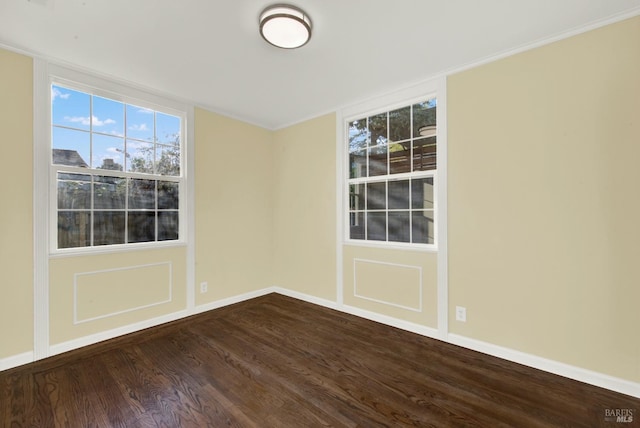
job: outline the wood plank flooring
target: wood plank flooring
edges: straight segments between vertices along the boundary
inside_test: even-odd
[[[0,373],[0,426],[7,427],[309,427],[559,427],[640,426],[640,400],[488,356],[397,329],[276,294],[272,294],[115,339]],[[634,409],[631,423],[608,422],[606,409]]]

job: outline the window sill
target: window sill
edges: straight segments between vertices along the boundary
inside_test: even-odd
[[[159,250],[170,248],[183,247],[187,247],[187,242],[182,240],[172,241],[162,242],[126,244],[118,245],[112,245],[101,247],[88,247],[64,249],[51,251],[49,255],[50,258],[60,258],[84,256],[88,256],[108,254],[118,254],[131,252]]]
[[[436,245],[432,244],[419,244],[387,242],[380,242],[348,239],[343,241],[344,245],[359,247],[363,247],[383,249],[409,251],[415,251],[429,253],[437,253],[438,249]]]

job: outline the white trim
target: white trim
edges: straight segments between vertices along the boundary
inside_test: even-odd
[[[193,311],[184,310],[154,318],[145,320],[124,326],[90,335],[53,345],[49,348],[51,356],[76,349],[103,341],[111,339],[148,328],[189,317],[189,316],[248,300],[275,292],[275,288],[266,288],[259,290],[250,292],[220,300],[196,307]]]
[[[0,371],[6,370],[30,363],[34,361],[34,354],[32,351],[14,355],[0,359]]]
[[[343,305],[340,310],[346,313],[394,327],[428,337],[438,339],[438,330],[434,328],[410,322],[374,312],[347,305]]]
[[[400,88],[412,87],[431,80],[463,71],[526,51],[559,41],[640,15],[640,7],[636,7],[629,10],[576,27],[523,45],[464,64],[455,66],[426,76],[415,82],[409,82]],[[38,52],[2,43],[0,43],[0,48],[6,50],[61,66],[71,68],[128,86],[138,88],[143,91],[157,94],[186,103],[193,103],[193,101],[184,99],[174,94],[165,93],[158,89],[149,87],[111,75],[105,74],[93,69],[64,61]],[[356,101],[338,105],[293,121],[280,124],[270,124],[234,113],[206,103],[195,104],[196,107],[272,131],[277,131],[347,108],[352,105],[361,103],[385,95],[387,92],[368,95]]]
[[[392,250],[413,251],[427,253],[437,253],[438,249],[436,245],[432,244],[407,243],[388,241],[377,241],[369,240],[347,239],[345,238],[342,244],[348,246],[363,247]],[[389,212],[393,212],[393,210],[388,210]],[[346,217],[346,221],[348,221],[348,217]]]
[[[451,344],[480,352],[520,364],[617,392],[640,398],[640,383],[634,382],[540,357],[515,350],[449,333],[447,340],[443,341]],[[439,329],[432,328],[398,319],[377,313],[346,305],[337,304],[331,301],[302,293],[289,290],[279,287],[273,287],[267,292],[274,292],[308,302],[377,322],[428,337],[441,340]]]
[[[187,221],[186,228],[187,250],[186,271],[187,269],[186,298],[187,310],[191,311],[195,308],[196,294],[195,290],[196,286],[195,270],[196,268],[195,243],[195,138],[195,121],[194,108],[190,105],[186,111],[186,142],[183,156],[186,157],[186,170],[184,175],[187,187],[186,210],[184,214]],[[184,229],[180,232],[184,233]]]
[[[223,299],[196,307],[193,311],[182,311],[147,320],[54,345],[50,349],[50,355],[54,355],[172,321],[272,293],[276,293],[346,313],[435,339],[439,339],[439,330],[346,305],[341,305],[329,300],[274,286]],[[511,349],[450,333],[446,342],[527,366],[603,388],[640,398],[640,383],[634,382],[562,363]],[[28,363],[33,360],[33,353],[29,352],[5,358],[0,360],[0,371]]]
[[[73,280],[73,324],[75,325],[119,315],[168,303],[173,302],[173,270],[172,261],[162,262],[147,264],[113,268],[87,272],[75,273]],[[168,299],[122,310],[94,317],[79,320],[77,315],[78,311],[78,299],[77,295],[78,291],[78,277],[93,275],[110,272],[115,272],[127,270],[132,270],[149,267],[158,266],[163,266],[168,264],[169,268],[169,278]]]
[[[34,187],[33,192],[33,229],[34,271],[33,280],[34,294],[33,301],[34,307],[33,358],[37,360],[49,356],[49,262],[48,255],[50,231],[49,226],[49,168],[51,152],[49,148],[50,132],[46,118],[51,92],[48,88],[48,64],[44,61],[36,58],[33,62],[33,166]]]
[[[455,334],[449,334],[449,343],[486,354],[558,375],[614,391],[640,398],[640,384],[567,364],[485,342],[469,338]]]
[[[448,161],[447,114],[437,114],[436,118],[437,124],[437,154],[438,172],[435,182],[435,189],[434,206],[436,226],[437,258],[437,326],[440,340],[446,340],[448,333],[448,234],[448,184],[447,180],[448,174]],[[437,93],[438,99],[438,111],[447,112],[447,79],[441,79],[438,83]]]
[[[48,255],[50,259],[65,258],[80,256],[89,256],[109,254],[120,254],[128,252],[158,250],[162,250],[171,248],[188,247],[188,243],[182,240],[175,241],[162,241],[144,242],[121,244],[116,244],[100,246],[58,249]],[[57,221],[54,217],[53,222]],[[58,225],[54,223],[53,227]]]
[[[184,318],[190,315],[186,310],[176,312],[158,317],[145,320],[113,329],[85,336],[68,341],[50,346],[50,356],[59,354],[103,341],[111,339],[159,325]]]
[[[393,181],[414,179],[432,176],[435,182],[434,201],[438,201],[438,181],[440,175],[446,175],[446,164],[441,164],[439,153],[442,135],[444,140],[441,144],[446,144],[446,133],[438,127],[447,122],[439,117],[446,116],[446,99],[443,104],[444,108],[440,107],[440,91],[446,88],[446,79],[442,77],[437,79],[433,79],[346,107],[339,111],[337,115],[343,122],[336,125],[336,137],[342,149],[337,152],[336,169],[341,169],[342,176],[337,178],[340,185],[339,191],[342,196],[342,231],[343,235],[340,240],[344,244],[363,244],[380,248],[431,251],[438,251],[439,243],[439,234],[437,204],[434,204],[433,212],[435,216],[436,228],[433,244],[406,243],[391,241],[381,241],[365,239],[352,239],[348,236],[350,211],[349,210],[348,189],[350,185],[355,184],[374,182],[383,182],[387,184]],[[347,146],[346,141],[348,137],[345,128],[345,124],[353,120],[391,111],[433,98],[437,100],[439,112],[436,116],[438,125],[437,132],[438,159],[437,170],[431,171],[420,171],[397,174],[391,174],[369,177],[348,178],[347,173],[349,169],[349,157],[346,152]],[[388,214],[391,209],[380,210]],[[442,95],[446,97],[445,90]],[[388,224],[386,228],[388,233]]]
[[[335,148],[336,154],[336,226],[336,301],[340,305],[344,304],[344,282],[343,277],[344,273],[343,264],[343,247],[345,243],[345,229],[348,225],[344,213],[344,209],[348,204],[344,180],[344,174],[348,169],[346,156],[344,156],[344,137],[345,133],[342,113],[339,110],[336,114],[336,144]]]
[[[423,309],[423,270],[421,266],[417,266],[400,264],[359,258],[353,258],[353,296],[357,298],[370,301],[402,309],[421,313]],[[357,285],[357,281],[356,262],[375,264],[418,270],[419,277],[418,284],[418,307],[414,307],[406,306],[395,303],[373,298],[358,294]]]
[[[273,292],[300,300],[335,310],[342,311],[343,306],[333,301],[299,292],[279,287],[272,287],[271,292]]]
[[[439,76],[447,76],[471,69],[502,59],[560,41],[628,19],[640,15],[640,7],[636,7],[629,10],[570,29],[561,32],[551,36],[544,37],[536,41],[526,43],[520,46],[513,48],[494,54],[489,55],[483,58],[461,65],[455,66],[438,73]]]
[[[104,173],[101,169],[99,174],[123,178],[139,178],[177,182],[180,186],[180,194],[190,192],[185,187],[189,173],[187,169],[188,156],[187,145],[191,139],[187,134],[189,124],[187,123],[188,112],[193,109],[190,105],[114,81],[104,79],[96,75],[49,63],[47,80],[48,86],[57,85],[86,93],[91,97],[99,96],[111,99],[126,105],[132,105],[179,117],[181,122],[180,167],[180,175],[167,177],[157,174],[143,174],[127,171],[112,171]],[[179,239],[170,241],[155,241],[140,243],[131,243],[102,246],[90,245],[86,247],[61,249],[57,246],[57,215],[58,209],[56,199],[50,197],[49,208],[51,215],[49,219],[49,252],[52,257],[60,256],[91,255],[112,252],[122,253],[132,249],[145,248],[152,249],[187,244],[186,237],[188,225],[187,198],[179,197]],[[98,170],[92,167],[80,168],[50,164],[49,191],[51,195],[56,194],[57,174],[60,170],[73,171],[94,177]],[[47,114],[51,117],[51,100],[49,99]],[[47,119],[47,125],[51,128],[51,121]],[[90,129],[89,134],[94,135],[94,130]],[[123,138],[127,140],[126,129]],[[90,211],[94,211],[93,206]]]
[[[197,306],[191,311],[189,315],[192,315],[205,312],[227,306],[276,292],[274,287],[270,287],[265,288],[218,300],[201,305]]]

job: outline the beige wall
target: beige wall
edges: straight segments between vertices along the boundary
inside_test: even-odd
[[[335,114],[330,114],[274,132],[274,218],[274,266],[275,278],[274,285],[310,295],[335,301],[336,297],[336,154]]]
[[[449,187],[449,320],[450,332],[640,383],[640,341],[635,340],[640,322],[640,264],[636,261],[640,239],[640,203],[638,197],[640,142],[640,18],[634,18],[451,76],[448,81]],[[196,285],[208,280],[210,290],[205,295],[196,290],[196,304],[200,305],[274,285],[325,299],[336,299],[335,115],[328,115],[273,132],[196,108],[195,115]],[[186,247],[168,249],[76,258],[59,258],[51,260],[51,340],[56,343],[186,309]],[[33,349],[32,236],[32,60],[26,57],[0,50],[0,83],[4,96],[1,103],[8,173],[24,186],[4,189],[5,210],[0,211],[2,239],[0,246],[0,360]],[[430,327],[436,325],[436,253],[344,247],[344,303]],[[416,312],[416,270],[422,270],[422,309]],[[454,321],[454,306],[466,306],[468,322]],[[391,294],[385,287],[394,277],[402,279]],[[102,284],[119,282],[108,296]],[[354,269],[359,269],[362,281],[354,285]],[[74,293],[80,306],[73,318]],[[137,285],[129,291],[120,281]],[[165,303],[169,286],[172,300]]]
[[[273,176],[273,132],[197,108],[195,114],[195,126],[196,260],[196,284],[208,281],[208,292],[203,294],[196,286],[196,304],[202,304],[272,286],[273,214],[274,183]]]
[[[2,187],[2,206],[0,216],[0,359],[33,350],[33,222],[33,123],[32,114],[33,85],[32,74],[33,64],[31,58],[5,51],[0,49],[0,111],[2,138],[0,144],[2,148],[3,170],[7,180]]]
[[[448,81],[449,189],[449,292],[450,332],[630,380],[640,382],[640,307],[640,264],[638,260],[640,236],[640,200],[638,196],[640,145],[640,18],[634,18],[451,76]],[[467,321],[464,325],[453,320],[455,304],[467,307]]]

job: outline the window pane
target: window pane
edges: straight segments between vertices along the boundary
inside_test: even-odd
[[[129,209],[155,209],[156,205],[155,196],[156,196],[155,189],[156,180],[131,179],[129,182]]]
[[[106,176],[94,176],[94,209],[125,209],[126,184],[126,179]]]
[[[52,156],[52,160],[53,164],[87,168],[89,166],[88,161],[90,161],[90,133],[82,131],[73,130],[62,128],[53,127],[52,132],[53,145]]]
[[[412,188],[412,209],[433,209],[434,205],[434,181],[432,176],[427,178],[417,179],[413,179],[411,184]]]
[[[121,211],[98,211],[94,213],[94,246],[100,245],[125,244],[125,213]]]
[[[433,130],[436,125],[436,108],[437,103],[435,98],[419,103],[413,105],[413,137],[425,136],[433,133]]]
[[[349,153],[350,171],[350,178],[367,177],[367,161],[366,157],[367,151],[363,150],[364,151],[357,151]]]
[[[126,129],[128,138],[132,138],[140,140],[153,142],[154,134],[154,114],[153,110],[132,105],[126,105]]]
[[[170,146],[156,145],[156,168],[155,173],[157,174],[169,176],[180,176],[180,151],[178,146]]]
[[[387,240],[394,242],[410,242],[410,216],[409,211],[405,211],[401,212],[389,212],[389,216],[388,219],[389,223],[388,227],[389,239]]]
[[[367,239],[370,240],[386,241],[386,212],[375,212],[373,213],[367,213]]]
[[[124,138],[95,134],[93,136],[92,168],[119,171],[123,171],[124,167]]]
[[[176,182],[158,181],[158,209],[179,209],[179,183]]]
[[[401,180],[399,181],[389,181],[388,186],[388,209],[409,209],[409,180]]]
[[[389,162],[390,174],[406,173],[411,171],[410,157],[411,151],[411,141],[406,141],[402,143],[391,143],[389,146]]]
[[[177,211],[170,211],[166,212],[158,212],[158,241],[171,240],[175,240],[179,239],[179,216]]]
[[[364,212],[350,212],[350,239],[365,239],[365,221]]]
[[[131,140],[127,140],[126,153],[126,170],[128,171],[152,174],[154,171],[154,143],[145,143]]]
[[[416,171],[432,170],[436,169],[437,163],[437,156],[436,137],[429,137],[416,140],[413,141],[413,170]]]
[[[170,144],[178,146],[180,145],[180,129],[181,125],[179,117],[157,112],[156,115],[156,134],[157,142],[164,144]]]
[[[350,192],[350,211],[365,210],[365,184],[355,184],[349,186]]]
[[[386,182],[378,182],[374,183],[367,183],[367,209],[370,210],[386,209]]]
[[[412,212],[412,242],[416,243],[433,244],[435,236],[435,226],[433,212],[432,210],[426,210],[422,211],[416,211]]]
[[[386,145],[388,140],[387,125],[387,113],[383,113],[378,115],[370,117],[369,120],[369,131],[371,136],[370,141],[370,146]]]
[[[155,241],[155,212],[128,212],[128,242],[132,243],[137,242],[146,242]]]
[[[72,174],[58,173],[58,181],[57,185],[58,189],[58,209],[91,209],[91,176],[82,174]]]
[[[90,224],[91,214],[89,211],[60,211],[58,214],[58,248],[70,248],[90,246],[91,222]]]
[[[380,146],[369,149],[369,176],[387,175],[387,146]]]
[[[97,96],[93,96],[93,132],[97,132],[110,135],[124,137],[124,103]]]
[[[90,130],[90,95],[85,93],[73,90],[52,84],[52,91],[51,95],[52,103],[52,124],[86,130]]]
[[[408,106],[403,108],[389,112],[389,139],[392,141],[400,141],[409,139],[411,135],[410,128],[411,130],[410,113],[410,106]]]

